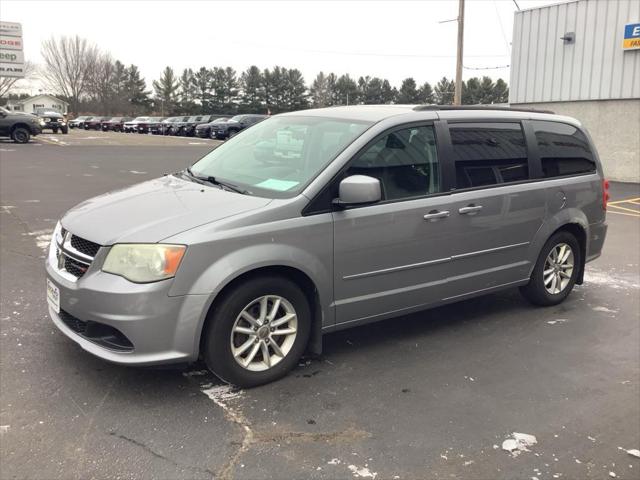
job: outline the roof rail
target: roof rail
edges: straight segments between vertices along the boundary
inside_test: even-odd
[[[427,111],[450,110],[469,110],[492,111],[507,111],[522,112],[539,113],[554,114],[555,112],[549,110],[545,110],[529,108],[523,108],[504,106],[480,105],[420,105],[413,108],[414,111]]]

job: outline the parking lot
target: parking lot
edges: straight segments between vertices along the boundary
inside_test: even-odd
[[[588,266],[585,280],[561,306],[534,308],[513,290],[325,336],[323,356],[306,359],[284,380],[250,390],[233,390],[197,365],[184,369],[124,368],[92,357],[58,331],[48,319],[45,296],[44,257],[55,222],[68,208],[89,197],[182,169],[220,143],[206,139],[71,130],[68,135],[43,134],[26,146],[0,141],[0,477],[5,478],[315,478],[322,479],[351,478],[403,479],[420,478],[529,479],[640,478],[640,460],[624,451],[640,448],[640,186],[613,183],[608,236],[603,256]],[[538,442],[517,455],[502,451],[501,444],[515,432],[534,435]]]

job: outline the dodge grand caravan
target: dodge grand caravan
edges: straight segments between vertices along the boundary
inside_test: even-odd
[[[131,365],[192,362],[201,357],[218,377],[240,386],[254,386],[285,376],[305,350],[320,353],[322,334],[516,286],[535,305],[556,305],[583,281],[585,264],[600,255],[607,229],[605,217],[608,194],[598,156],[587,132],[572,118],[531,111],[416,106],[355,106],[320,109],[274,116],[239,134],[185,170],[88,200],[66,213],[56,227],[46,265],[49,314],[59,329],[86,350],[109,361]]]

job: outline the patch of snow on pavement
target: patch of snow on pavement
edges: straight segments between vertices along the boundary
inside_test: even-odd
[[[537,444],[537,440],[535,436],[528,434],[515,432],[512,434],[513,438],[509,438],[504,441],[502,445],[502,449],[510,453],[513,457],[517,457],[520,453],[531,451],[527,448],[536,444]]]
[[[545,322],[548,324],[552,325],[559,324],[563,323],[567,321],[567,319],[555,319],[557,320],[552,320]]]
[[[10,427],[10,425],[0,425],[0,434],[3,434],[7,433]]]
[[[339,465],[341,462],[342,461],[336,458],[334,458],[327,462],[330,465]]]
[[[635,458],[640,458],[640,450],[636,449],[630,449],[628,450],[622,447],[618,447],[618,449],[623,451],[632,456],[637,457]]]
[[[597,307],[593,307],[592,310],[605,313],[616,313],[619,311],[610,309],[604,306],[595,306]]]
[[[630,289],[634,288],[636,289],[640,288],[640,283],[631,278],[622,278],[620,274],[614,276],[607,272],[591,268],[589,268],[584,275],[585,284],[591,284],[617,289]]]
[[[348,468],[352,473],[354,477],[359,478],[376,478],[378,472],[372,472],[366,467],[359,467],[355,465],[349,465]]]
[[[147,172],[132,170],[128,172],[130,173],[140,175],[147,174]]]

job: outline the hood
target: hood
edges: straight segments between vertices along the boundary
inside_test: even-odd
[[[28,117],[33,118],[37,118],[37,115],[35,114],[24,112],[14,111],[12,111],[8,114],[12,116]]]
[[[61,220],[63,227],[76,235],[102,245],[109,245],[119,242],[140,242],[153,243],[192,228],[266,206],[272,200],[222,190],[217,187],[198,184],[170,175],[112,192],[87,200],[68,211]]]

